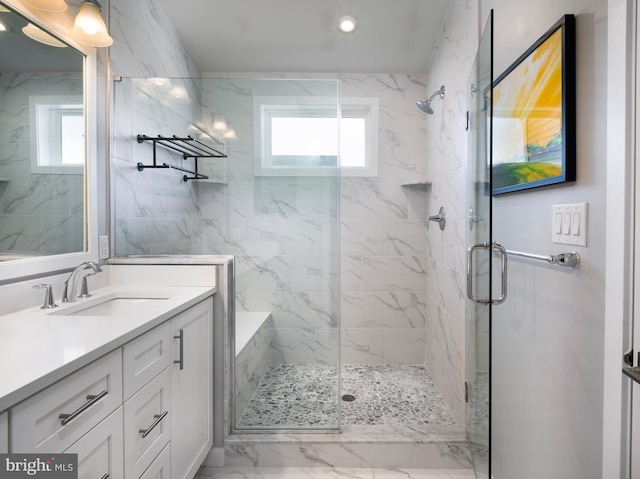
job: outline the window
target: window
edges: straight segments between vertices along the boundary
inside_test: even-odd
[[[85,123],[82,96],[30,96],[30,116],[32,173],[55,173],[82,174],[85,161]]]
[[[378,98],[341,98],[341,117],[338,122],[335,102],[328,99],[309,97],[254,97],[254,108],[255,135],[256,174],[260,176],[336,176],[338,164],[342,176],[377,177]]]

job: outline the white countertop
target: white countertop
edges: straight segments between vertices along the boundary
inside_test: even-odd
[[[215,293],[217,288],[188,286],[176,287],[121,286],[96,289],[91,297],[64,304],[57,308],[46,310],[35,307],[0,316],[0,412],[6,409],[140,335]],[[87,305],[113,293],[125,293],[152,297],[165,296],[169,299],[151,302],[129,313],[109,316],[63,315],[65,310],[73,311],[83,304]]]

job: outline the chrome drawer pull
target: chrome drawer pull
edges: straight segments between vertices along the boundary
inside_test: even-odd
[[[105,475],[100,478],[102,479],[107,479],[109,478],[109,474],[105,474]]]
[[[83,412],[94,405],[108,394],[108,390],[104,390],[97,395],[87,395],[86,397],[89,401],[82,405],[77,410],[70,414],[60,414],[58,419],[61,419],[61,425],[66,425],[74,419]]]
[[[151,431],[161,422],[168,413],[168,411],[164,411],[162,414],[158,415],[154,415],[155,420],[148,429],[140,429],[138,432],[142,434],[142,438],[146,438]]]
[[[179,358],[180,359],[172,361],[176,364],[179,364],[179,369],[182,370],[184,369],[184,330],[180,329],[178,335],[174,336],[174,339],[178,339],[179,341],[180,347],[179,354]]]

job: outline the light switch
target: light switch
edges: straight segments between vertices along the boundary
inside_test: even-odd
[[[587,203],[576,204],[553,205],[552,228],[552,243],[567,244],[581,246],[586,246],[587,218]]]
[[[567,212],[565,212],[564,214],[563,212],[562,233],[564,235],[569,235],[571,230],[571,213]]]
[[[571,228],[571,234],[574,236],[579,236],[580,232],[580,222],[581,214],[577,212],[572,213]]]
[[[558,235],[562,233],[562,214],[560,213],[554,213],[554,218],[553,233]]]

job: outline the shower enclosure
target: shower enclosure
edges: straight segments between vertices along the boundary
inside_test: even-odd
[[[234,255],[235,261],[235,320],[231,328],[230,365],[231,383],[229,416],[232,429],[310,429],[337,430],[339,426],[339,271],[338,210],[339,198],[338,149],[339,83],[335,80],[278,80],[211,78],[122,78],[114,83],[114,140],[112,161],[115,254],[185,254]]]

